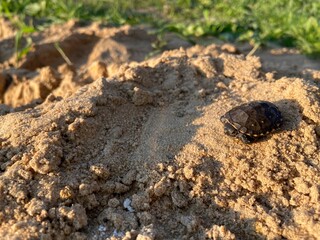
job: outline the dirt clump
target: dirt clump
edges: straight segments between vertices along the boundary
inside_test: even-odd
[[[139,54],[120,60],[112,72],[108,66],[116,61],[111,57],[91,57],[87,54],[72,65],[62,64],[25,70],[37,74],[31,79],[14,80],[4,95],[4,103],[10,102],[11,108],[4,104],[0,111],[0,237],[10,239],[78,239],[298,239],[304,238],[318,239],[320,235],[319,215],[320,185],[319,152],[320,100],[318,80],[311,77],[283,76],[279,77],[263,70],[263,61],[257,56],[248,57],[238,53],[237,47],[210,45],[167,51],[160,55],[144,61]],[[285,118],[281,130],[254,144],[245,144],[224,134],[220,116],[233,107],[252,100],[267,100],[277,105]],[[116,44],[123,39],[144,41],[135,35],[139,30],[110,29],[110,39]],[[21,108],[35,99],[42,100],[29,107]],[[130,42],[126,51],[130,52],[134,44]],[[99,42],[91,43],[90,53]],[[28,97],[18,98],[23,93],[29,92]],[[81,28],[82,35],[88,30]],[[100,34],[96,33],[94,38],[100,38]]]
[[[152,52],[152,44],[157,38],[153,35],[148,33],[148,29],[137,27],[124,26],[119,28],[104,28],[98,24],[92,24],[84,26],[75,21],[70,21],[63,25],[54,25],[42,32],[33,34],[31,37],[33,41],[33,45],[30,51],[18,63],[14,49],[14,37],[6,38],[0,45],[0,61],[3,62],[0,66],[0,101],[13,107],[17,107],[32,103],[36,101],[41,102],[52,92],[63,97],[76,90],[80,87],[92,82],[100,77],[106,77],[118,71],[118,69],[122,64],[134,61],[140,62],[148,55]],[[8,89],[5,93],[4,87],[5,83]],[[3,79],[7,79],[6,83]]]

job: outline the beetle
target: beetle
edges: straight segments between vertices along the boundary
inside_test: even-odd
[[[283,122],[283,118],[281,113],[277,106],[270,102],[266,101],[252,101],[233,108],[220,117],[220,121],[224,124],[224,133],[230,136],[235,137],[239,139],[245,143],[251,143],[256,141],[260,138],[267,135],[271,132],[280,128]]]

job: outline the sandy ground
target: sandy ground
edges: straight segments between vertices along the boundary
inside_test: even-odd
[[[320,65],[293,51],[284,49],[263,50],[250,57],[245,56],[251,50],[245,46],[222,45],[192,46],[175,36],[167,36],[169,50],[146,60],[152,51],[152,44],[157,39],[144,28],[126,26],[114,28],[94,24],[83,26],[73,21],[61,26],[54,26],[33,36],[34,47],[20,63],[15,64],[13,31],[8,23],[1,21],[0,62],[0,184],[0,239],[135,239],[139,240],[172,239],[320,239],[320,92]],[[266,100],[275,103],[283,114],[284,122],[281,130],[256,143],[246,144],[225,135],[219,118],[230,108],[252,100]],[[73,65],[68,65],[54,46],[57,41]]]

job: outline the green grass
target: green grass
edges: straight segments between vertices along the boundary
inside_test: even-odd
[[[20,36],[26,36],[31,32],[52,23],[63,22],[73,18],[92,21],[99,20],[113,25],[132,24],[149,24],[156,28],[159,34],[170,31],[176,32],[191,40],[205,36],[215,36],[226,41],[248,41],[256,45],[264,44],[272,42],[283,46],[296,47],[306,54],[315,55],[320,55],[320,2],[312,0],[160,0],[156,1],[150,0],[60,0],[1,0],[0,9],[0,14],[10,18],[15,21],[20,31]]]

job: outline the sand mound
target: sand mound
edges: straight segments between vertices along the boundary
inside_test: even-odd
[[[164,52],[161,56],[138,63],[121,64],[113,59],[110,53],[104,62],[102,51],[89,58],[107,71],[104,76],[96,79],[84,80],[90,75],[80,74],[66,66],[33,68],[25,71],[37,71],[39,75],[23,81],[20,93],[34,85],[43,86],[46,90],[40,91],[36,97],[14,103],[19,97],[12,97],[11,106],[21,106],[38,98],[45,100],[42,104],[35,104],[12,110],[3,104],[0,119],[0,237],[11,239],[104,239],[109,238],[122,239],[317,239],[320,235],[320,167],[319,140],[320,134],[320,105],[319,84],[316,71],[300,72],[304,78],[286,77],[283,70],[279,78],[275,73],[262,71],[263,65],[258,57],[248,57],[236,54],[233,47],[210,45]],[[219,117],[232,107],[251,100],[267,100],[275,103],[283,114],[285,123],[280,131],[259,142],[248,145],[225,135]],[[101,39],[96,35],[90,53],[101,47],[110,40]],[[138,58],[123,57],[123,61],[141,61],[141,54],[132,54]],[[121,32],[115,38],[134,40]],[[74,88],[67,88],[63,82],[68,80],[74,83]],[[115,62],[116,66],[112,72],[108,66]],[[112,40],[114,44],[121,44],[120,40]],[[68,94],[63,94],[65,89],[71,90]],[[108,43],[105,51],[111,51]],[[76,68],[85,69],[79,64]]]

